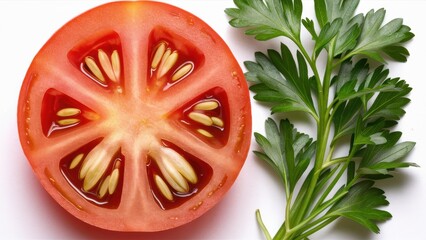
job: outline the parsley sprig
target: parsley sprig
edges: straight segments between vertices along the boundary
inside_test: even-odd
[[[255,100],[270,104],[272,113],[304,112],[314,120],[317,133],[315,140],[306,134],[300,133],[288,119],[267,119],[265,123],[265,135],[254,133],[261,151],[254,151],[257,157],[267,162],[279,175],[285,189],[286,201],[285,221],[273,238],[263,222],[258,209],[256,213],[257,219],[267,239],[282,239],[303,240],[340,217],[348,218],[378,234],[379,230],[377,223],[391,218],[391,214],[381,208],[388,205],[384,192],[375,186],[375,182],[392,176],[395,169],[418,165],[403,160],[414,147],[415,142],[400,142],[401,132],[394,131],[396,125],[405,112],[403,108],[411,101],[407,96],[412,90],[404,80],[390,77],[385,65],[390,60],[405,62],[410,54],[403,44],[414,37],[409,27],[403,24],[403,19],[394,19],[384,24],[385,10],[370,11],[366,14],[355,14],[360,0],[314,0],[317,24],[310,18],[302,19],[302,0],[234,0],[236,7],[224,10],[231,18],[230,23],[233,27],[246,29],[245,33],[261,41],[282,37],[290,39],[297,47],[295,54],[283,42],[278,51],[270,49],[266,53],[255,52],[255,61],[244,62],[247,69],[246,78],[250,83]],[[302,25],[312,37],[313,48],[310,53],[301,39]],[[348,144],[348,153],[337,157],[336,148],[343,144]],[[319,69],[320,60],[325,61],[325,69]]]

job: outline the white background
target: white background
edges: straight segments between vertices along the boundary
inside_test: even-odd
[[[83,12],[104,2],[104,0],[90,1],[50,1],[0,1],[0,239],[134,239],[237,240],[264,239],[256,223],[254,213],[257,208],[261,210],[265,223],[273,235],[283,221],[284,205],[284,194],[278,180],[266,164],[255,158],[251,151],[239,177],[223,201],[205,215],[191,223],[177,229],[159,233],[123,233],[111,232],[87,225],[70,215],[51,199],[41,186],[33,173],[20,147],[16,124],[16,110],[19,90],[26,71],[36,53],[54,32],[66,22]],[[406,169],[396,174],[395,178],[383,181],[379,186],[385,190],[391,205],[385,208],[393,214],[393,219],[379,225],[382,234],[376,235],[347,220],[342,220],[312,237],[312,239],[346,240],[369,239],[396,240],[400,239],[421,240],[426,239],[426,233],[424,219],[426,215],[426,165],[423,161],[426,155],[425,136],[426,102],[425,98],[426,88],[426,69],[424,56],[426,39],[425,17],[426,1],[404,0],[397,1],[373,0],[362,0],[358,11],[366,12],[370,9],[383,7],[387,9],[387,19],[398,17],[404,18],[405,24],[411,26],[416,36],[408,45],[411,55],[407,64],[390,63],[391,76],[406,79],[414,89],[410,96],[412,101],[406,109],[407,113],[397,128],[404,133],[403,140],[416,141],[417,145],[409,157],[409,161],[417,162],[422,167]],[[188,0],[165,1],[181,7],[200,17],[215,29],[226,41],[242,66],[243,61],[253,59],[253,52],[277,46],[277,42],[266,42],[260,43],[244,35],[242,30],[231,28],[227,23],[228,19],[222,10],[234,6],[231,0],[204,1]],[[270,111],[253,101],[253,131],[263,132],[263,123]],[[304,17],[314,18],[313,1],[304,1]],[[252,150],[256,147],[253,139]]]

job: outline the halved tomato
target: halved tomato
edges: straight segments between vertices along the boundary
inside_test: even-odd
[[[176,227],[197,218],[215,205],[230,188],[242,167],[249,149],[251,134],[251,114],[248,90],[241,69],[224,41],[208,26],[194,15],[172,6],[155,2],[119,2],[102,5],[79,16],[62,27],[45,45],[34,58],[23,83],[18,104],[18,128],[22,147],[35,173],[48,193],[71,214],[88,223],[106,229],[122,231],[158,231]]]

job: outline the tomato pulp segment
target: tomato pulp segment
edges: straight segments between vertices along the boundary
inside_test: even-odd
[[[76,217],[90,224],[106,229],[122,231],[158,231],[173,228],[191,221],[213,207],[231,187],[243,165],[249,149],[251,134],[251,114],[248,90],[242,71],[226,44],[207,24],[188,12],[163,3],[134,1],[106,4],[88,11],[69,22],[56,32],[35,57],[29,68],[21,89],[18,106],[18,126],[21,144],[30,164],[45,189],[59,204]]]

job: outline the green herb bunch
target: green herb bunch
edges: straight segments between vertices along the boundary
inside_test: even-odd
[[[387,178],[397,169],[417,165],[402,160],[414,148],[415,142],[400,142],[401,133],[393,130],[405,112],[403,108],[411,101],[407,96],[412,90],[403,79],[389,77],[389,71],[385,66],[387,60],[405,62],[410,54],[403,44],[415,36],[409,27],[403,24],[403,19],[394,19],[384,24],[385,10],[370,11],[366,14],[355,14],[360,0],[314,0],[316,23],[310,18],[302,19],[302,0],[234,0],[236,7],[224,10],[231,17],[230,26],[247,29],[245,33],[261,41],[282,37],[290,39],[298,48],[294,54],[283,42],[279,51],[270,49],[267,53],[255,52],[255,61],[245,62],[247,80],[252,84],[250,89],[254,92],[254,100],[270,104],[272,113],[304,112],[315,121],[316,139],[298,131],[288,119],[267,119],[265,123],[265,135],[255,133],[255,138],[261,150],[254,153],[270,165],[279,175],[285,189],[286,199],[285,221],[273,238],[263,223],[259,211],[256,212],[257,219],[267,239],[284,239],[303,240],[340,217],[351,219],[378,234],[379,230],[377,223],[391,218],[391,214],[381,208],[388,204],[383,191],[375,186],[376,181]],[[301,39],[302,25],[312,37],[314,47],[309,53],[305,46],[312,46],[312,42],[304,44]],[[337,156],[336,151],[342,144],[347,146],[348,151],[342,156]]]

